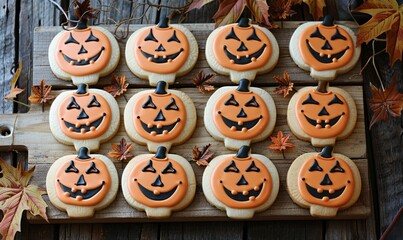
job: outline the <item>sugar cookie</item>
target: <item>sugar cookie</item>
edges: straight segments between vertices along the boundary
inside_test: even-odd
[[[249,87],[250,82],[243,78],[239,83],[239,87],[221,87],[212,94],[206,105],[204,113],[204,124],[208,132],[216,139],[225,143],[225,147],[235,150],[239,149],[242,145],[250,145],[251,142],[256,142],[261,141],[268,137],[272,132],[274,128],[276,120],[276,108],[273,100],[269,93],[262,89],[253,87]]]
[[[157,26],[141,28],[133,33],[129,38],[126,44],[125,54],[127,65],[132,72],[141,79],[149,80],[150,85],[155,86],[158,81],[164,81],[169,84],[173,84],[176,77],[184,75],[190,71],[196,63],[198,56],[198,48],[197,41],[189,30],[183,26],[175,24],[168,25],[169,18],[161,18],[160,22]]]
[[[361,177],[358,169],[352,160],[341,154],[332,154],[333,146],[325,146],[321,153],[306,153],[294,160],[287,173],[287,185],[289,194],[294,202],[304,208],[310,208],[310,213],[312,216],[327,217],[335,217],[339,209],[345,209],[353,205],[357,200],[361,191]]]
[[[271,206],[276,199],[279,189],[279,176],[276,168],[272,162],[265,156],[257,154],[250,154],[250,148],[247,146],[242,146],[236,155],[224,155],[218,156],[211,161],[204,171],[202,182],[203,192],[209,203],[226,212],[227,216],[231,218],[242,219],[252,218],[255,212],[260,212],[265,210]]]
[[[66,211],[69,217],[80,218],[92,217],[95,212],[108,206],[115,198],[118,190],[119,182],[118,174],[113,162],[103,155],[96,154],[88,155],[88,149],[84,147],[79,150],[78,155],[70,155],[59,158],[51,165],[46,178],[46,186],[49,199],[54,206],[63,211]]]
[[[193,170],[189,162],[184,158],[178,155],[166,153],[167,149],[164,147],[159,147],[155,155],[149,154],[145,154],[137,156],[130,161],[125,168],[122,175],[122,191],[127,202],[133,207],[141,211],[145,211],[148,217],[153,218],[160,218],[169,217],[173,211],[177,211],[182,209],[189,205],[193,199],[196,189],[196,182]]]
[[[120,120],[119,106],[113,96],[105,91],[97,89],[87,89],[88,85],[80,84],[77,90],[66,91],[57,96],[51,106],[49,113],[49,122],[50,128],[55,138],[63,144],[74,145],[77,151],[82,147],[87,147],[90,151],[98,149],[100,143],[108,141],[118,131]]]
[[[248,24],[250,20],[246,18],[242,18],[238,24],[232,24],[220,27],[216,29],[208,36],[205,50],[207,62],[214,71],[224,75],[230,75],[231,81],[237,83],[244,78],[254,81],[256,75],[268,72],[273,69],[277,63],[279,56],[279,49],[278,44],[273,34],[268,30],[257,25]]]
[[[361,47],[356,45],[356,38],[354,32],[346,26],[333,24],[333,20],[330,16],[326,16],[322,23],[312,22],[304,23],[295,30],[290,40],[289,45],[290,54],[295,63],[301,68],[307,71],[310,71],[310,75],[317,80],[324,80],[329,81],[335,79],[337,75],[347,72],[353,68],[360,58]]]

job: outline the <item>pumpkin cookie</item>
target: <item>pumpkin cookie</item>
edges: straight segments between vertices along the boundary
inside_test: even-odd
[[[238,83],[241,79],[245,78],[251,81],[255,79],[256,74],[261,74],[272,70],[277,63],[279,56],[279,49],[278,44],[273,34],[268,30],[257,25],[250,25],[248,18],[242,18],[238,24],[232,24],[220,27],[214,30],[207,39],[206,46],[206,58],[208,63],[213,70],[224,75],[230,75],[231,81]]]
[[[49,199],[54,206],[63,211],[66,211],[69,217],[80,218],[86,218],[94,216],[94,212],[107,207],[115,198],[118,190],[119,180],[117,171],[112,161],[102,155],[96,154],[88,155],[88,149],[84,147],[79,150],[78,155],[70,155],[59,158],[53,163],[48,172],[46,179],[46,186]]]
[[[159,146],[164,146],[169,150],[172,145],[178,145],[186,141],[192,134],[196,126],[196,109],[191,99],[183,92],[175,90],[167,90],[167,84],[161,80],[157,85],[155,90],[150,90],[142,91],[132,96],[126,105],[124,113],[124,122],[127,134],[135,142],[142,145],[147,145],[149,152],[155,152]]]
[[[310,141],[313,146],[318,147],[322,147],[328,145],[334,145],[336,140],[347,138],[353,131],[357,120],[357,112],[355,103],[352,97],[345,91],[339,88],[333,87],[328,87],[326,82],[320,82],[319,87],[304,87],[294,94],[289,103],[287,114],[287,121],[290,128],[294,135],[303,140]]]
[[[184,158],[178,155],[172,154],[167,154],[167,149],[164,147],[159,147],[155,155],[149,154],[145,154],[137,156],[130,161],[125,168],[122,175],[122,189],[125,199],[131,206],[141,211],[145,211],[148,217],[153,218],[158,218],[169,217],[173,211],[177,211],[182,209],[189,205],[193,199],[196,189],[196,182],[193,170],[189,162]]]
[[[354,204],[357,200],[361,191],[361,180],[359,170],[351,159],[341,154],[332,154],[333,146],[325,146],[321,153],[306,153],[294,160],[287,174],[287,181],[288,191],[290,196],[294,202],[304,208],[310,208],[310,212],[311,216],[328,217],[336,216],[338,210],[346,209]]]
[[[126,44],[125,53],[126,61],[129,68],[135,75],[142,79],[149,80],[150,85],[155,86],[158,81],[164,81],[169,84],[173,84],[176,76],[183,76],[191,70],[197,61],[198,55],[198,47],[196,39],[188,29],[180,25],[168,24],[169,19],[163,17],[157,26],[141,28],[133,33],[129,38]]]
[[[270,207],[276,199],[279,189],[279,178],[277,170],[273,163],[267,157],[257,154],[250,154],[250,150],[249,146],[242,146],[236,155],[222,155],[213,159],[206,168],[203,175],[202,183],[203,191],[209,203],[226,212],[227,216],[231,218],[242,219],[252,218],[255,212],[260,212]]]
[[[238,87],[221,87],[212,94],[206,105],[204,113],[204,124],[208,132],[216,139],[220,141],[224,141],[226,147],[230,149],[237,150],[244,145],[250,145],[251,142],[256,142],[261,141],[268,137],[272,132],[274,128],[276,120],[276,108],[273,100],[269,93],[262,89],[253,87],[249,87],[250,82],[245,79],[241,79]]]
[[[324,80],[329,81],[335,79],[337,75],[347,72],[353,68],[360,58],[361,47],[356,45],[356,38],[354,32],[347,27],[340,25],[335,25],[332,18],[330,16],[326,16],[322,23],[314,22],[309,22],[301,25],[295,30],[290,40],[289,46],[290,54],[295,63],[301,68],[307,71],[310,71],[310,75],[317,80]]]
[[[118,131],[120,120],[119,106],[114,98],[110,94],[105,91],[97,89],[87,89],[88,85],[80,84],[77,90],[66,91],[57,96],[51,106],[49,114],[49,122],[50,128],[55,138],[61,143],[74,146],[77,151],[82,147],[87,147],[90,151],[98,149],[100,143],[108,141]]]
[[[75,29],[58,33],[53,39],[50,44],[48,52],[49,63],[52,71],[58,78],[68,81],[73,81],[74,85],[83,84],[97,84],[99,77],[105,76],[113,72],[117,66],[119,61],[120,55],[119,45],[113,35],[108,31],[101,27],[91,26],[87,26],[86,18],[82,18]]]

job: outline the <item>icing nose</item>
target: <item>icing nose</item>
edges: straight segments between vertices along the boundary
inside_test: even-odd
[[[155,121],[165,121],[166,120],[162,112],[162,110],[160,110],[154,120]]]
[[[333,184],[328,175],[329,174],[325,174],[325,175],[320,184],[321,185],[332,185]]]
[[[155,187],[163,187],[164,185],[162,181],[161,182],[161,178],[159,174],[155,180],[151,185]]]
[[[82,44],[81,47],[78,53],[79,54],[81,54],[88,53],[88,52],[84,47]]]
[[[237,116],[239,118],[246,118],[247,116],[247,115],[244,111],[242,107],[241,109]]]
[[[160,44],[157,49],[154,50],[157,52],[162,51],[166,51],[162,44]]]
[[[321,49],[324,50],[332,50],[332,48],[328,41],[326,40],[324,44]]]
[[[324,106],[318,114],[318,116],[323,116],[324,115],[329,116],[330,115]]]
[[[244,177],[243,175],[242,175],[239,181],[238,181],[236,185],[239,185],[237,186],[242,185],[248,185],[248,183]]]
[[[242,41],[241,44],[237,50],[238,51],[248,51],[248,49]]]
[[[77,118],[78,120],[83,119],[88,119],[89,117],[86,113],[84,109],[82,109],[82,110],[78,116]]]
[[[81,185],[82,186],[86,186],[86,182],[83,175],[81,174],[79,178],[75,184],[77,186]]]

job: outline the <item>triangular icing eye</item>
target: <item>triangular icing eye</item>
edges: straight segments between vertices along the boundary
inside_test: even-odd
[[[90,102],[87,106],[89,108],[96,107],[100,107],[101,105],[97,100],[95,96],[92,96],[92,98]]]
[[[347,38],[341,34],[337,28],[336,27],[336,31],[335,33],[331,38],[331,40],[335,40],[339,39],[343,40],[347,40]]]
[[[70,33],[69,38],[66,40],[64,44],[74,43],[75,44],[79,44],[79,42],[74,39],[71,32]]]
[[[173,35],[166,41],[169,42],[174,41],[180,43],[180,41],[177,37],[176,34],[176,30],[174,30]]]
[[[346,171],[340,166],[339,161],[336,161],[335,165],[334,165],[330,171],[332,173],[336,172],[340,172],[342,173]]]
[[[313,164],[312,165],[309,169],[310,172],[314,171],[318,171],[322,172],[323,170],[319,165],[316,159],[315,159]]]
[[[309,104],[320,105],[318,104],[320,103],[313,99],[313,98],[311,94],[310,93],[306,100],[305,99],[303,103],[302,104],[302,105]]]
[[[179,107],[178,107],[174,98],[171,98],[171,102],[165,107],[165,110],[174,110],[178,111],[179,109]]]
[[[73,160],[72,162],[71,160],[69,165],[65,170],[66,173],[71,172],[78,173],[79,171],[75,166]]]
[[[318,27],[317,26],[315,32],[310,35],[311,38],[319,38],[323,40],[325,40],[325,38],[320,32]]]
[[[248,40],[252,40],[261,41],[261,40],[256,34],[255,28],[253,28],[253,32],[252,33],[247,39]]]
[[[232,160],[230,164],[226,167],[224,168],[224,172],[234,172],[238,173],[239,171],[239,170],[236,166],[235,162]]]
[[[148,96],[148,98],[144,104],[143,103],[142,108],[149,108],[156,109],[156,107],[152,100],[151,96]]]
[[[171,162],[170,161],[161,173],[163,174],[176,173],[176,169],[174,169]]]
[[[253,160],[252,162],[248,168],[247,167],[246,172],[260,172],[260,170],[255,164]]]
[[[228,105],[239,106],[239,104],[235,99],[234,95],[232,93],[230,97],[224,104],[224,105]]]
[[[338,95],[334,95],[334,97],[328,104],[328,106],[335,104],[343,104],[341,105],[345,104],[336,96]]]
[[[234,31],[234,28],[231,28],[231,30],[229,34],[224,38],[227,39],[233,39],[239,41],[241,40],[236,36],[236,35]]]
[[[259,105],[256,100],[254,95],[245,105],[245,106],[250,107],[259,107]]]
[[[99,39],[93,35],[92,31],[91,30],[89,37],[84,41],[87,42],[93,42],[91,41],[98,42],[99,40]]]
[[[152,162],[150,159],[148,163],[142,170],[142,172],[150,172],[154,173],[157,171],[153,168],[152,163]]]
[[[94,173],[97,174],[101,172],[96,168],[96,167],[94,162],[91,162],[91,164],[89,168],[87,169],[86,174],[90,174]]]
[[[72,109],[80,109],[80,107],[76,101],[74,97],[72,97],[70,102],[67,106],[68,111],[69,110]]]
[[[158,42],[158,40],[154,37],[152,29],[151,28],[149,34],[145,37],[144,41],[151,41]]]

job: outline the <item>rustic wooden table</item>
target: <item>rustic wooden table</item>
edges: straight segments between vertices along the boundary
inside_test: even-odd
[[[361,174],[369,177],[369,192],[363,196],[372,209],[370,216],[359,220],[311,220],[253,221],[226,221],[228,220],[217,222],[215,218],[203,218],[203,222],[190,222],[183,219],[183,222],[150,222],[128,223],[95,223],[32,224],[25,220],[18,238],[27,239],[270,239],[377,239],[385,230],[403,205],[403,177],[402,118],[398,118],[378,124],[369,131],[367,126],[362,131],[366,133],[366,153],[368,172]],[[27,103],[32,83],[37,84],[36,76],[41,76],[41,66],[47,66],[47,63],[39,64],[38,59],[32,60],[39,54],[34,52],[34,36],[38,36],[34,31],[34,27],[59,26],[61,22],[61,15],[48,1],[32,0],[20,0],[12,1],[0,0],[0,37],[1,41],[0,56],[2,63],[0,70],[0,96],[5,96],[9,92],[12,76],[10,71],[20,58],[24,64],[18,85],[26,90],[18,96],[18,100]],[[133,8],[138,1],[103,0],[104,5],[110,5],[117,9],[109,12],[101,12],[99,22],[106,22],[108,18],[120,19],[131,15],[136,16],[145,13],[147,18],[132,22],[136,24],[153,23],[161,16],[169,14],[171,10],[166,8],[157,9]],[[378,83],[373,70],[370,66],[364,70],[361,82],[355,78],[343,78],[336,83],[345,87],[352,91],[360,84],[363,91],[358,93],[363,109],[366,126],[371,116],[366,100],[371,96],[369,82]],[[380,54],[375,61],[385,85],[390,83],[394,73],[399,79],[399,88],[401,93],[403,86],[403,67],[401,62],[389,69],[387,54]],[[0,146],[0,155],[14,165],[20,160],[30,165],[28,150],[18,146]],[[211,18],[217,8],[217,3],[213,3],[200,10],[189,12],[186,23],[212,22]],[[346,20],[346,7],[336,0],[328,0],[328,13],[338,19]],[[0,114],[22,113],[27,112],[28,108],[11,102],[1,101]],[[298,86],[304,85],[304,78],[294,66],[288,66],[288,70]],[[311,20],[306,7],[299,7],[291,20]],[[175,1],[159,0],[152,0],[153,3],[165,5],[174,3],[179,6],[185,4],[186,0]],[[371,55],[372,49],[364,45],[361,62],[365,63]],[[178,84],[174,87],[184,87],[185,91],[192,92],[190,78],[184,78],[184,84]],[[72,88],[50,76],[56,89]],[[141,82],[128,72],[134,88],[141,87]],[[255,86],[272,86],[263,84],[264,80],[258,78]],[[218,77],[218,83],[224,85],[228,83],[223,77]],[[67,7],[70,1],[58,0],[62,6]],[[280,66],[275,72],[279,74],[284,70]],[[207,97],[201,97],[200,102],[206,101]],[[138,90],[134,89],[129,91],[130,95]],[[6,118],[0,118],[0,129],[3,124],[1,120]],[[46,27],[37,31],[46,31]],[[353,157],[360,159],[361,155]],[[38,37],[35,41],[42,41]],[[101,81],[100,86],[106,83]],[[314,84],[311,80],[308,84]]]

